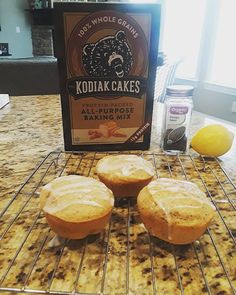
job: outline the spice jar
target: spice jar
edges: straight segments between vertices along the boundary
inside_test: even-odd
[[[191,119],[192,109],[193,108],[192,97],[194,88],[192,86],[182,85],[174,85],[167,87],[166,96],[164,106],[164,112],[162,128],[161,146],[164,151],[172,153],[185,152],[188,148],[188,138]]]

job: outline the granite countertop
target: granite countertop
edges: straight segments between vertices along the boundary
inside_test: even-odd
[[[0,110],[0,132],[1,136],[0,141],[1,150],[0,159],[0,192],[1,198],[6,198],[14,192],[41,160],[51,151],[58,148],[62,150],[63,146],[62,129],[60,104],[58,96],[28,96],[26,97],[11,97],[10,103]]]
[[[10,103],[0,110],[0,144],[1,148],[0,159],[0,212],[38,164],[52,151],[63,150],[63,141],[60,102],[58,95],[36,96],[11,97]],[[4,282],[6,286],[21,286],[26,278],[26,274],[32,263],[32,259],[37,256],[37,252],[48,231],[48,227],[43,216],[39,215],[37,194],[35,198],[30,198],[27,206],[4,238],[4,242],[0,248],[0,278],[7,268],[22,238],[26,235],[34,217],[39,216],[36,227],[14,263],[8,277]],[[207,292],[192,246],[172,247],[156,239],[153,243],[153,258],[156,269],[158,294],[181,294],[177,277],[175,264],[178,263],[181,280],[186,294],[203,294]],[[41,258],[32,273],[32,280],[28,280],[31,288],[46,290],[51,277],[55,274],[54,285],[61,290],[67,290],[74,278],[70,278],[78,266],[78,262],[83,252],[83,241],[76,244],[70,243],[62,250],[61,263],[56,274],[51,271],[60,252],[57,248],[53,249],[45,241],[46,250],[41,253]],[[150,273],[151,267],[149,257],[149,242],[147,234],[138,217],[135,207],[130,208],[130,282],[129,289],[130,295],[143,295],[152,294],[152,278]],[[105,285],[106,294],[124,294],[125,287],[125,272],[116,272],[124,267],[126,256],[126,223],[127,209],[124,204],[115,208],[112,219],[109,249],[109,255],[107,270],[109,279]],[[234,203],[236,176],[236,142],[228,153],[218,159],[235,183],[229,184],[220,168],[216,172],[231,198],[231,208],[226,199],[220,182],[211,175],[208,178],[209,166],[207,171],[201,164],[201,171],[213,199],[217,201],[220,211],[233,235],[236,231],[234,220],[235,216]],[[195,246],[205,271],[212,294],[232,294],[220,262],[217,258],[208,234],[204,234],[201,240],[196,242]],[[88,243],[87,248],[88,255],[85,259],[81,274],[79,285],[81,292],[95,292],[94,288],[100,289],[104,253],[103,249],[106,238],[105,233],[97,241]],[[236,256],[234,245],[219,215],[210,229],[218,247],[223,262],[226,266],[231,280],[236,284],[235,262]],[[150,151],[161,152],[159,147],[162,105],[155,104],[154,111],[151,145]],[[191,135],[198,129],[206,124],[217,123],[224,124],[236,134],[236,126],[202,114],[194,112],[192,118]],[[81,161],[78,155],[74,155],[66,173],[82,174],[87,175],[86,171],[90,169],[86,163],[93,163],[90,158],[85,158]],[[32,188],[30,183],[11,207],[8,214],[5,214],[6,221],[11,220],[18,211],[22,200],[31,195]],[[188,177],[201,184],[197,174],[193,170],[191,162],[187,158],[184,163]],[[163,177],[170,177],[166,163],[161,156],[156,156],[159,160],[158,167]],[[178,176],[181,170],[180,164],[171,161],[173,177]],[[42,171],[32,179],[32,186],[41,176]],[[66,156],[60,157],[61,165],[66,162]],[[53,233],[49,233],[48,241],[53,237]],[[57,172],[57,168],[53,168],[52,173]],[[172,257],[175,250],[175,259]],[[189,153],[195,155],[190,149]],[[200,253],[201,248],[205,250]],[[0,231],[5,229],[0,227]]]
[[[63,136],[61,114],[61,109],[59,96],[55,95],[45,96],[30,96],[12,97],[9,104],[0,110],[0,132],[1,136],[0,141],[1,148],[0,159],[0,192],[1,198],[6,197],[14,192],[41,160],[50,152],[54,150],[63,150]],[[156,105],[153,114],[153,123],[151,145],[151,150],[160,151],[159,147],[161,123],[161,107]],[[192,119],[191,135],[198,129],[206,124],[221,122],[217,119],[208,117],[202,114],[194,112]],[[220,158],[226,167],[233,173],[236,161],[235,152],[236,147],[235,140],[234,145],[230,152]],[[232,124],[223,122],[236,133],[236,126]]]
[[[41,96],[31,96],[11,97],[10,103],[0,110],[0,132],[1,136],[0,141],[1,150],[0,157],[0,197],[5,199],[9,198],[25,180],[30,173],[42,160],[49,152],[56,150],[64,150],[61,110],[60,99],[58,95],[43,95]],[[159,147],[161,126],[162,104],[155,104],[153,115],[153,124],[150,150],[157,151],[161,151]],[[196,112],[193,113],[190,136],[201,127],[207,124],[222,122],[222,121]],[[236,140],[234,140],[233,148],[226,154],[220,158],[227,171],[236,178],[236,173],[234,168],[236,164]],[[236,126],[232,123],[223,122],[228,127],[236,134]]]

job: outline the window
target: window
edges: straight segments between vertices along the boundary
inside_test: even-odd
[[[171,61],[181,61],[178,67],[176,77],[187,81],[196,80],[207,85],[212,85],[217,84],[217,89],[221,89],[226,90],[225,85],[229,89],[233,88],[234,94],[236,87],[236,44],[235,37],[236,19],[235,15],[236,9],[236,0],[154,0],[162,3],[162,26],[160,50],[165,52]],[[148,0],[128,0],[132,2],[141,2],[146,3]]]
[[[219,4],[218,25],[216,29],[216,33],[215,44],[213,52],[212,65],[209,74],[209,81],[216,84],[232,87],[236,87],[236,42],[235,37],[236,19],[235,15],[236,9],[236,0],[220,0]]]
[[[163,50],[172,61],[181,61],[177,71],[177,76],[183,78],[195,79],[196,77],[199,53],[201,41],[204,20],[205,8],[205,0],[179,0],[175,1],[171,0],[165,0],[165,7],[163,41]]]
[[[181,63],[176,74],[178,78],[198,80],[203,83],[208,82],[222,86],[236,88],[236,46],[235,37],[236,19],[235,15],[236,7],[236,0],[183,0],[165,0],[164,30],[163,43],[163,50],[167,52],[170,57],[176,59],[181,59]]]

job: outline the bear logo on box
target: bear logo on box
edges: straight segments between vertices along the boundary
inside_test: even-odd
[[[116,77],[121,78],[128,75],[130,71],[133,64],[133,59],[131,50],[129,45],[126,40],[126,37],[124,31],[119,31],[113,36],[107,36],[99,40],[95,43],[89,43],[84,45],[83,50],[83,54],[82,58],[84,67],[89,76],[98,77]]]

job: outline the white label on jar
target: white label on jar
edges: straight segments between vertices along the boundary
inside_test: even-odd
[[[166,125],[166,129],[175,129],[177,125],[180,126],[184,125],[186,118],[186,114],[188,113],[189,109],[189,107],[185,106],[168,106],[167,108]]]
[[[187,114],[188,112],[188,107],[186,106],[171,106],[170,109],[170,113],[176,115],[180,115]]]

